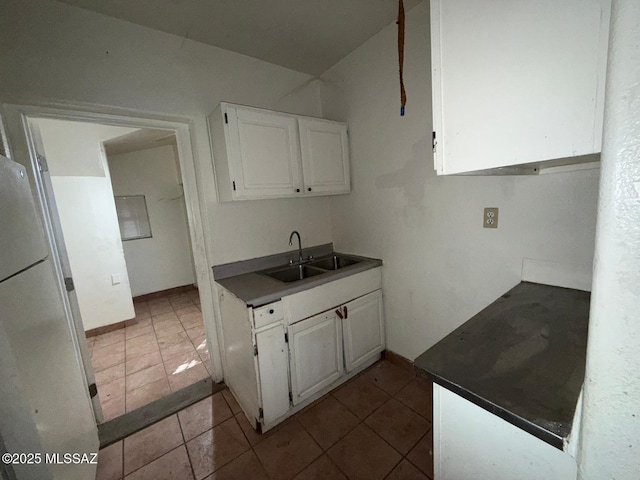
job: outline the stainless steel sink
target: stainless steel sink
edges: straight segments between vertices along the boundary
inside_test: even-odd
[[[327,270],[337,270],[360,262],[361,261],[349,257],[337,255],[332,255],[332,256],[313,261],[309,263],[309,265]]]
[[[295,265],[278,270],[267,272],[263,272],[263,274],[283,282],[288,283],[298,281],[324,273],[326,271],[309,265]]]

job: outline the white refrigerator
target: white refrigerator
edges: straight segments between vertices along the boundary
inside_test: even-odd
[[[0,471],[5,478],[30,479],[86,479],[95,477],[95,465],[85,464],[46,463],[45,454],[84,453],[98,452],[98,437],[73,324],[65,303],[63,285],[52,254],[51,246],[45,235],[41,216],[35,203],[27,172],[24,166],[0,155],[0,448],[10,453],[41,453],[41,460],[30,465],[16,464],[0,467]]]

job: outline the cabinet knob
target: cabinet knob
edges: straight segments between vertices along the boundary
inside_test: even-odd
[[[299,193],[300,192],[300,188],[296,188],[296,192]]]
[[[270,309],[269,312],[269,314],[273,314],[274,313],[274,309]]]
[[[312,188],[310,187],[308,187],[308,191],[312,191]]]

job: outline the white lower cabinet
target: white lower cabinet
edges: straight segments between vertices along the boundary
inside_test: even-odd
[[[382,303],[382,290],[378,290],[347,303],[344,307],[342,324],[346,372],[350,372],[364,364],[383,350],[385,343]]]
[[[224,355],[225,383],[232,391],[245,414],[254,428],[267,431],[317,398],[376,361],[385,347],[384,327],[380,268],[375,268],[284,297],[279,301],[254,309],[225,288],[221,288],[219,293]]]
[[[433,390],[434,478],[441,480],[478,479],[507,480],[560,480],[575,479],[577,474],[576,460],[569,455],[454,393],[449,390],[434,383]]]
[[[274,326],[258,333],[255,336],[257,354],[255,358],[257,363],[258,381],[260,386],[262,410],[262,419],[265,424],[270,424],[277,419],[286,414],[290,407],[289,398],[288,354],[283,323],[279,323]]]
[[[299,322],[289,327],[289,346],[292,398],[293,406],[297,404],[329,386],[344,374],[342,336],[342,327],[339,319],[335,312],[330,311]]]

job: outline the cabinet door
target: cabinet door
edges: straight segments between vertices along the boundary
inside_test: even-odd
[[[263,410],[263,421],[266,426],[286,413],[289,409],[288,362],[284,328],[281,323],[274,327],[256,334],[257,358],[261,396],[261,403]]]
[[[434,158],[438,174],[452,174],[559,159],[561,164],[576,162],[568,158],[598,153],[601,145],[610,0],[512,0],[508,1],[478,0],[431,0],[431,31],[434,132],[435,136]],[[591,155],[583,161],[595,161]]]
[[[349,193],[350,189],[349,158],[347,128],[345,124],[318,119],[300,118],[299,124],[305,195]]]
[[[289,331],[290,367],[293,404],[295,405],[330,385],[343,375],[342,334],[338,316],[333,311],[315,316],[290,326]]]
[[[294,116],[238,107],[228,107],[226,111],[228,121],[230,148],[230,176],[234,186],[234,199],[242,199],[299,196],[302,188],[297,121]]]
[[[342,324],[343,328],[346,372],[350,372],[376,355],[385,348],[385,340],[383,316],[382,291],[378,290],[347,303],[344,307]]]

